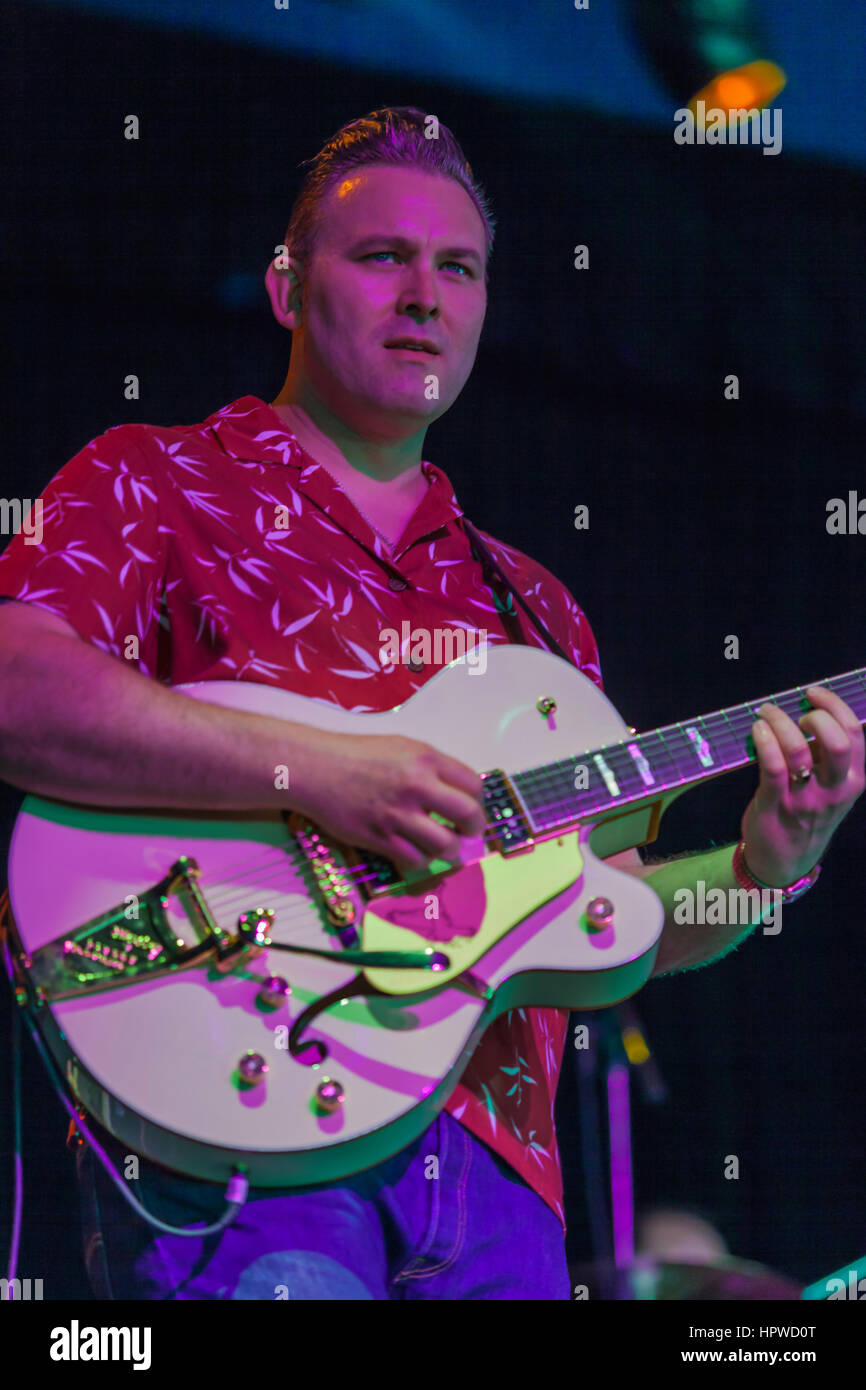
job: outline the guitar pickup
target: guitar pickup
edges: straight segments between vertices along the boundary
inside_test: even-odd
[[[499,768],[482,775],[484,806],[488,821],[493,831],[493,837],[501,853],[506,856],[528,851],[534,847],[535,841],[526,813],[508,776]]]

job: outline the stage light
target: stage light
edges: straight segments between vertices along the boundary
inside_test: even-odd
[[[762,108],[768,105],[786,84],[786,77],[780,68],[770,60],[762,59],[744,65],[740,68],[721,73],[695,94],[687,104],[694,114],[698,111],[698,102],[704,102],[703,109],[720,108],[728,111],[746,108]]]
[[[765,107],[786,85],[785,72],[768,56],[771,44],[752,0],[621,0],[639,44],[653,69],[671,94],[695,114],[701,101],[705,112],[713,107],[728,110]]]

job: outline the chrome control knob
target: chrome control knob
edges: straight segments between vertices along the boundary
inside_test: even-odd
[[[262,1004],[269,1008],[277,1008],[286,1002],[291,994],[291,989],[287,980],[278,976],[270,976],[265,979],[260,988],[257,997]]]
[[[345,1090],[339,1082],[326,1077],[317,1088],[316,1097],[317,1106],[326,1113],[331,1114],[336,1112],[345,1101]]]
[[[239,1060],[237,1070],[242,1080],[248,1085],[258,1085],[264,1080],[269,1068],[263,1056],[249,1049],[246,1054]]]
[[[587,904],[586,911],[587,924],[592,928],[600,930],[610,927],[614,919],[614,905],[610,900],[604,897],[596,897]]]

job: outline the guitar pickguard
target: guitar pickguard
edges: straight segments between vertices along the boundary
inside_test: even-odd
[[[532,853],[511,859],[494,853],[439,878],[414,887],[410,892],[382,899],[366,910],[361,931],[364,950],[407,950],[407,931],[438,945],[449,957],[452,964],[432,977],[441,986],[471,968],[487,951],[540,907],[574,883],[583,867],[577,831],[536,844]],[[380,991],[393,995],[417,993],[419,986],[418,971],[366,969],[366,978]]]

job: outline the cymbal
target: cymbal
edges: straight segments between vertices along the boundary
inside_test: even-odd
[[[590,1299],[657,1301],[676,1301],[799,1300],[803,1286],[757,1263],[729,1257],[720,1257],[711,1263],[661,1262],[651,1257],[638,1257],[627,1266],[617,1267],[612,1260],[570,1266],[571,1286],[585,1286]]]

